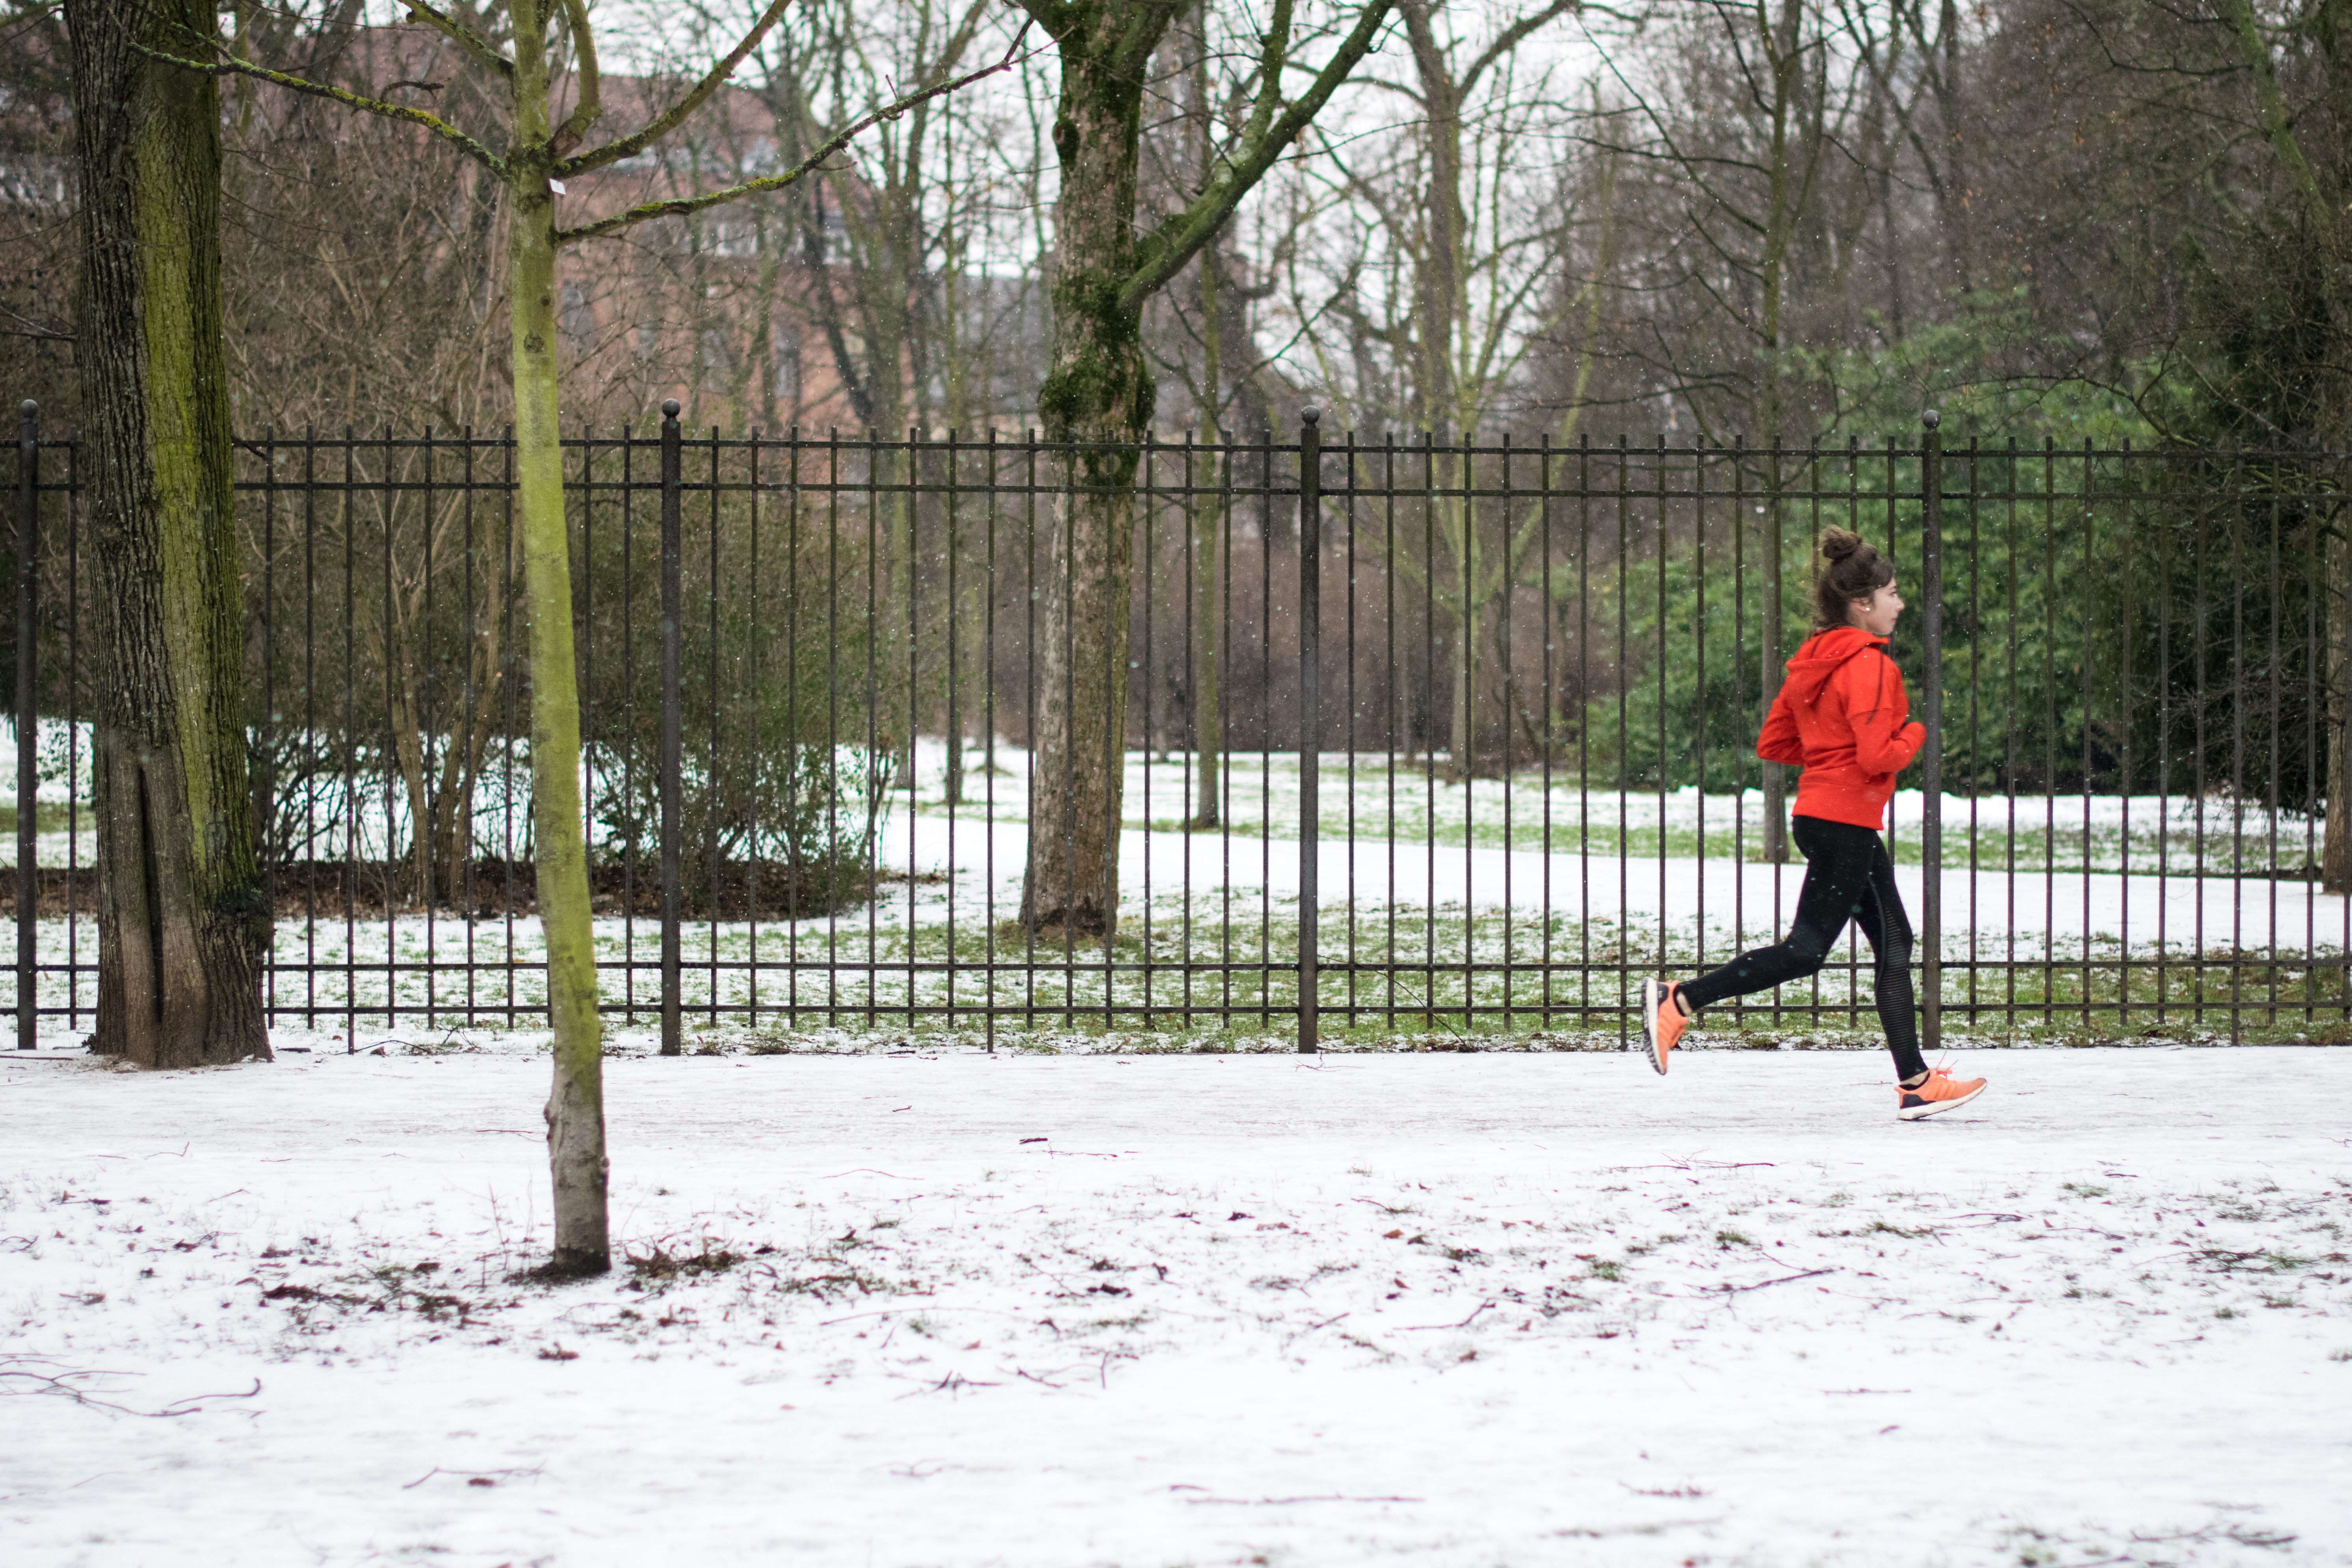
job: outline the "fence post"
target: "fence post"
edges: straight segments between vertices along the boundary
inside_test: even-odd
[[[659,859],[661,882],[661,1055],[682,1055],[680,903],[680,822],[682,753],[682,719],[680,692],[682,509],[681,504],[682,431],[678,420],[680,403],[671,398],[662,404],[661,452],[661,585],[662,605]]]
[[[1300,731],[1299,742],[1300,790],[1300,879],[1298,957],[1299,1005],[1297,1051],[1310,1054],[1319,1049],[1318,988],[1319,664],[1319,573],[1320,458],[1319,409],[1311,405],[1301,410],[1299,503]]]
[[[37,404],[29,398],[21,404],[18,437],[17,582],[16,605],[17,647],[16,723],[17,745],[16,921],[17,953],[16,1049],[36,1049],[37,1016]]]
[[[1931,1052],[1941,1048],[1941,943],[1942,655],[1942,441],[1939,412],[1931,408],[1923,412],[1921,595],[1925,743],[1922,784],[1922,1047]]]

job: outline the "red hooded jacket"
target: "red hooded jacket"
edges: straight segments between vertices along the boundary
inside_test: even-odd
[[[1884,652],[1886,643],[1858,627],[1843,626],[1819,633],[1801,647],[1786,665],[1788,677],[1769,712],[1758,742],[1757,752],[1764,760],[1803,764],[1793,815],[1880,829],[1897,773],[1912,761],[1925,742],[1924,726],[1908,721],[1907,697],[1898,668]]]

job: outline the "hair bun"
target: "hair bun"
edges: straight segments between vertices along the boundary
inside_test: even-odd
[[[1820,552],[1828,561],[1835,563],[1844,560],[1853,555],[1863,547],[1863,542],[1857,534],[1845,529],[1832,527],[1824,531],[1820,541]]]

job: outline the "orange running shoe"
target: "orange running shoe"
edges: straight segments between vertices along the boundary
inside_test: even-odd
[[[1939,1063],[1922,1084],[1908,1089],[1898,1085],[1898,1120],[1916,1121],[1954,1110],[1979,1097],[1988,1086],[1983,1079],[1958,1080],[1952,1078],[1948,1064]]]
[[[1678,996],[1678,984],[1660,980],[1647,980],[1643,983],[1643,1032],[1655,1069],[1661,1076],[1667,1072],[1667,1057],[1689,1025],[1689,1016]]]

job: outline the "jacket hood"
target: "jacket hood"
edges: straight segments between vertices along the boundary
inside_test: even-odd
[[[1849,626],[1824,630],[1807,640],[1786,663],[1790,700],[1809,706],[1815,704],[1837,669],[1865,650],[1886,648],[1886,640],[1875,637],[1861,628]]]

